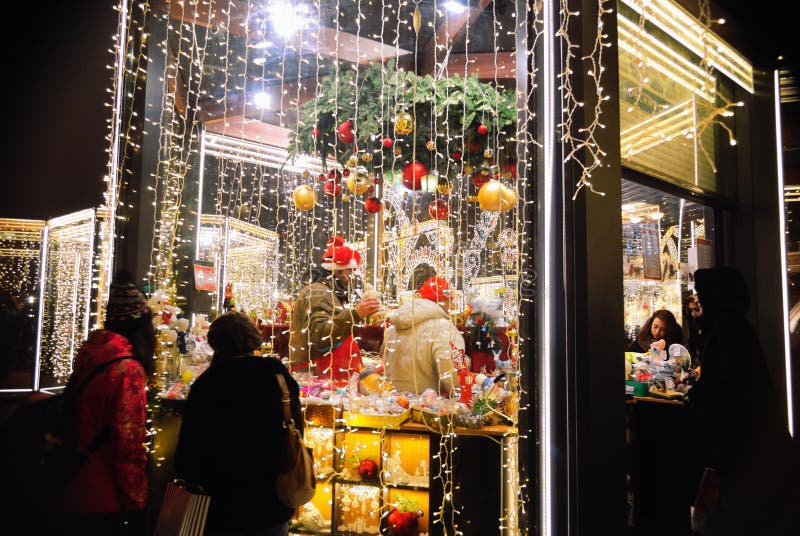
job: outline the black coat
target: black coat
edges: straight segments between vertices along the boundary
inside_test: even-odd
[[[274,526],[289,520],[294,511],[281,504],[273,489],[282,453],[282,404],[276,374],[283,374],[290,392],[293,415],[298,428],[302,431],[303,419],[299,399],[299,387],[282,363],[273,358],[244,356],[228,358],[216,358],[205,372],[197,378],[191,389],[183,416],[175,457],[177,475],[191,485],[199,485],[212,497],[206,528],[218,530],[258,530]]]
[[[720,478],[720,500],[706,520],[706,534],[736,536],[750,534],[788,535],[797,534],[800,512],[797,506],[800,501],[800,453],[787,432],[784,408],[775,390],[755,331],[745,316],[749,303],[749,297],[742,275],[731,268],[698,269],[695,274],[696,287],[704,312],[704,346],[702,350],[702,369],[699,380],[689,392],[689,401],[697,420],[695,434],[701,465],[716,468]]]

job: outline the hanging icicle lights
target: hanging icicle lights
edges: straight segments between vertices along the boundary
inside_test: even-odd
[[[533,208],[531,163],[522,147],[531,141],[532,126],[518,123],[518,117],[534,117],[527,104],[537,85],[533,73],[517,74],[518,56],[530,56],[541,29],[538,13],[522,2],[473,0],[457,8],[435,0],[256,2],[165,0],[121,5],[120,36],[114,46],[126,76],[114,94],[107,206],[114,208],[102,245],[126,236],[134,207],[143,219],[152,210],[152,242],[147,283],[150,291],[161,290],[179,304],[192,283],[191,261],[197,255],[200,214],[231,218],[275,232],[279,245],[260,254],[266,264],[281,267],[274,292],[263,299],[275,304],[277,296],[295,296],[305,283],[308,269],[318,265],[329,236],[342,236],[365,255],[360,276],[374,286],[388,306],[406,302],[428,274],[442,274],[459,293],[453,313],[465,309],[473,297],[502,302],[511,340],[512,373],[519,373],[519,361],[533,358],[519,351],[535,325],[531,318],[520,318],[522,302],[531,299],[533,240],[524,233]],[[569,55],[560,78],[566,96],[562,139],[568,154],[583,169],[576,190],[593,187],[589,179],[605,154],[594,139],[606,97],[602,90],[603,17],[612,12],[599,0],[597,40],[580,61],[591,65],[584,75]],[[518,430],[517,410],[505,416],[513,424],[501,442],[505,487],[515,507],[505,508],[498,523],[506,533],[521,533],[520,516],[530,475],[519,472],[518,435],[526,442],[532,430]],[[458,505],[453,504],[459,477],[452,462],[456,429],[444,429],[440,436],[438,478],[445,490],[437,508],[431,499],[431,522],[443,524],[447,534],[461,534]],[[582,103],[572,92],[574,76],[587,76],[596,91],[594,120],[576,132],[572,124]],[[211,134],[232,145],[224,155],[203,145]],[[526,387],[532,379],[518,380],[520,411],[529,411]],[[141,157],[141,191],[137,191],[134,161]],[[253,262],[244,254],[224,255],[228,262]],[[215,257],[216,267],[244,274],[244,267],[225,266]],[[558,32],[573,51],[565,23]],[[562,3],[562,19],[574,17]]]

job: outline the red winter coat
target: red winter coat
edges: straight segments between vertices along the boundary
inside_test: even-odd
[[[77,397],[77,437],[80,447],[85,448],[108,426],[109,434],[67,488],[61,502],[62,509],[71,513],[108,513],[144,509],[147,498],[146,450],[144,445],[146,432],[146,375],[140,363],[134,359],[127,359],[113,364],[94,377]],[[99,365],[117,358],[131,355],[132,350],[127,338],[107,330],[92,331],[76,355],[72,380],[78,385]]]

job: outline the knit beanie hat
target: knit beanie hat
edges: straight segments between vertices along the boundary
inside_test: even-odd
[[[109,297],[106,310],[106,320],[115,322],[133,320],[140,318],[145,315],[149,315],[151,311],[143,294],[133,283],[130,273],[123,271],[119,271],[115,276],[110,286]]]

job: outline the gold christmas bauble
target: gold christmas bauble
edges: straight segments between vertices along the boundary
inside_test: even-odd
[[[432,151],[436,150],[436,145],[435,141],[431,140],[427,140],[425,144],[426,148],[430,151]]]
[[[398,156],[402,155],[402,148],[399,146],[395,146],[394,153]]]
[[[437,191],[442,195],[449,195],[452,191],[454,186],[452,182],[443,177],[440,177],[437,184]]]
[[[470,174],[472,173],[474,169],[473,166],[469,165],[465,165],[463,169],[464,173],[466,174]]]
[[[502,199],[502,194],[503,184],[496,180],[490,180],[482,185],[477,195],[480,208],[487,211],[500,211],[503,204]]]
[[[347,161],[346,166],[351,168],[357,166],[358,164],[358,160],[356,156],[351,156]]]
[[[366,153],[366,152],[361,155],[361,157],[362,161],[367,162],[371,162],[373,159],[373,155],[370,153]]]
[[[355,194],[363,194],[369,189],[369,179],[367,175],[359,172],[352,172],[347,178],[346,183],[348,190]]]
[[[502,185],[501,194],[501,206],[500,210],[505,211],[510,210],[515,207],[519,198],[518,194],[515,190],[504,185]]]
[[[395,118],[394,127],[395,134],[400,135],[408,135],[413,131],[414,127],[414,123],[413,116],[407,112],[403,112],[398,114]]]
[[[484,156],[484,158],[488,159],[492,158],[493,154],[494,154],[492,149],[489,148],[485,150],[483,154]]]
[[[309,170],[303,170],[302,174],[302,177],[306,179],[310,177],[310,173]]]
[[[311,186],[307,185],[300,185],[293,191],[292,196],[293,201],[297,209],[303,211],[312,209],[317,201],[317,194]]]

